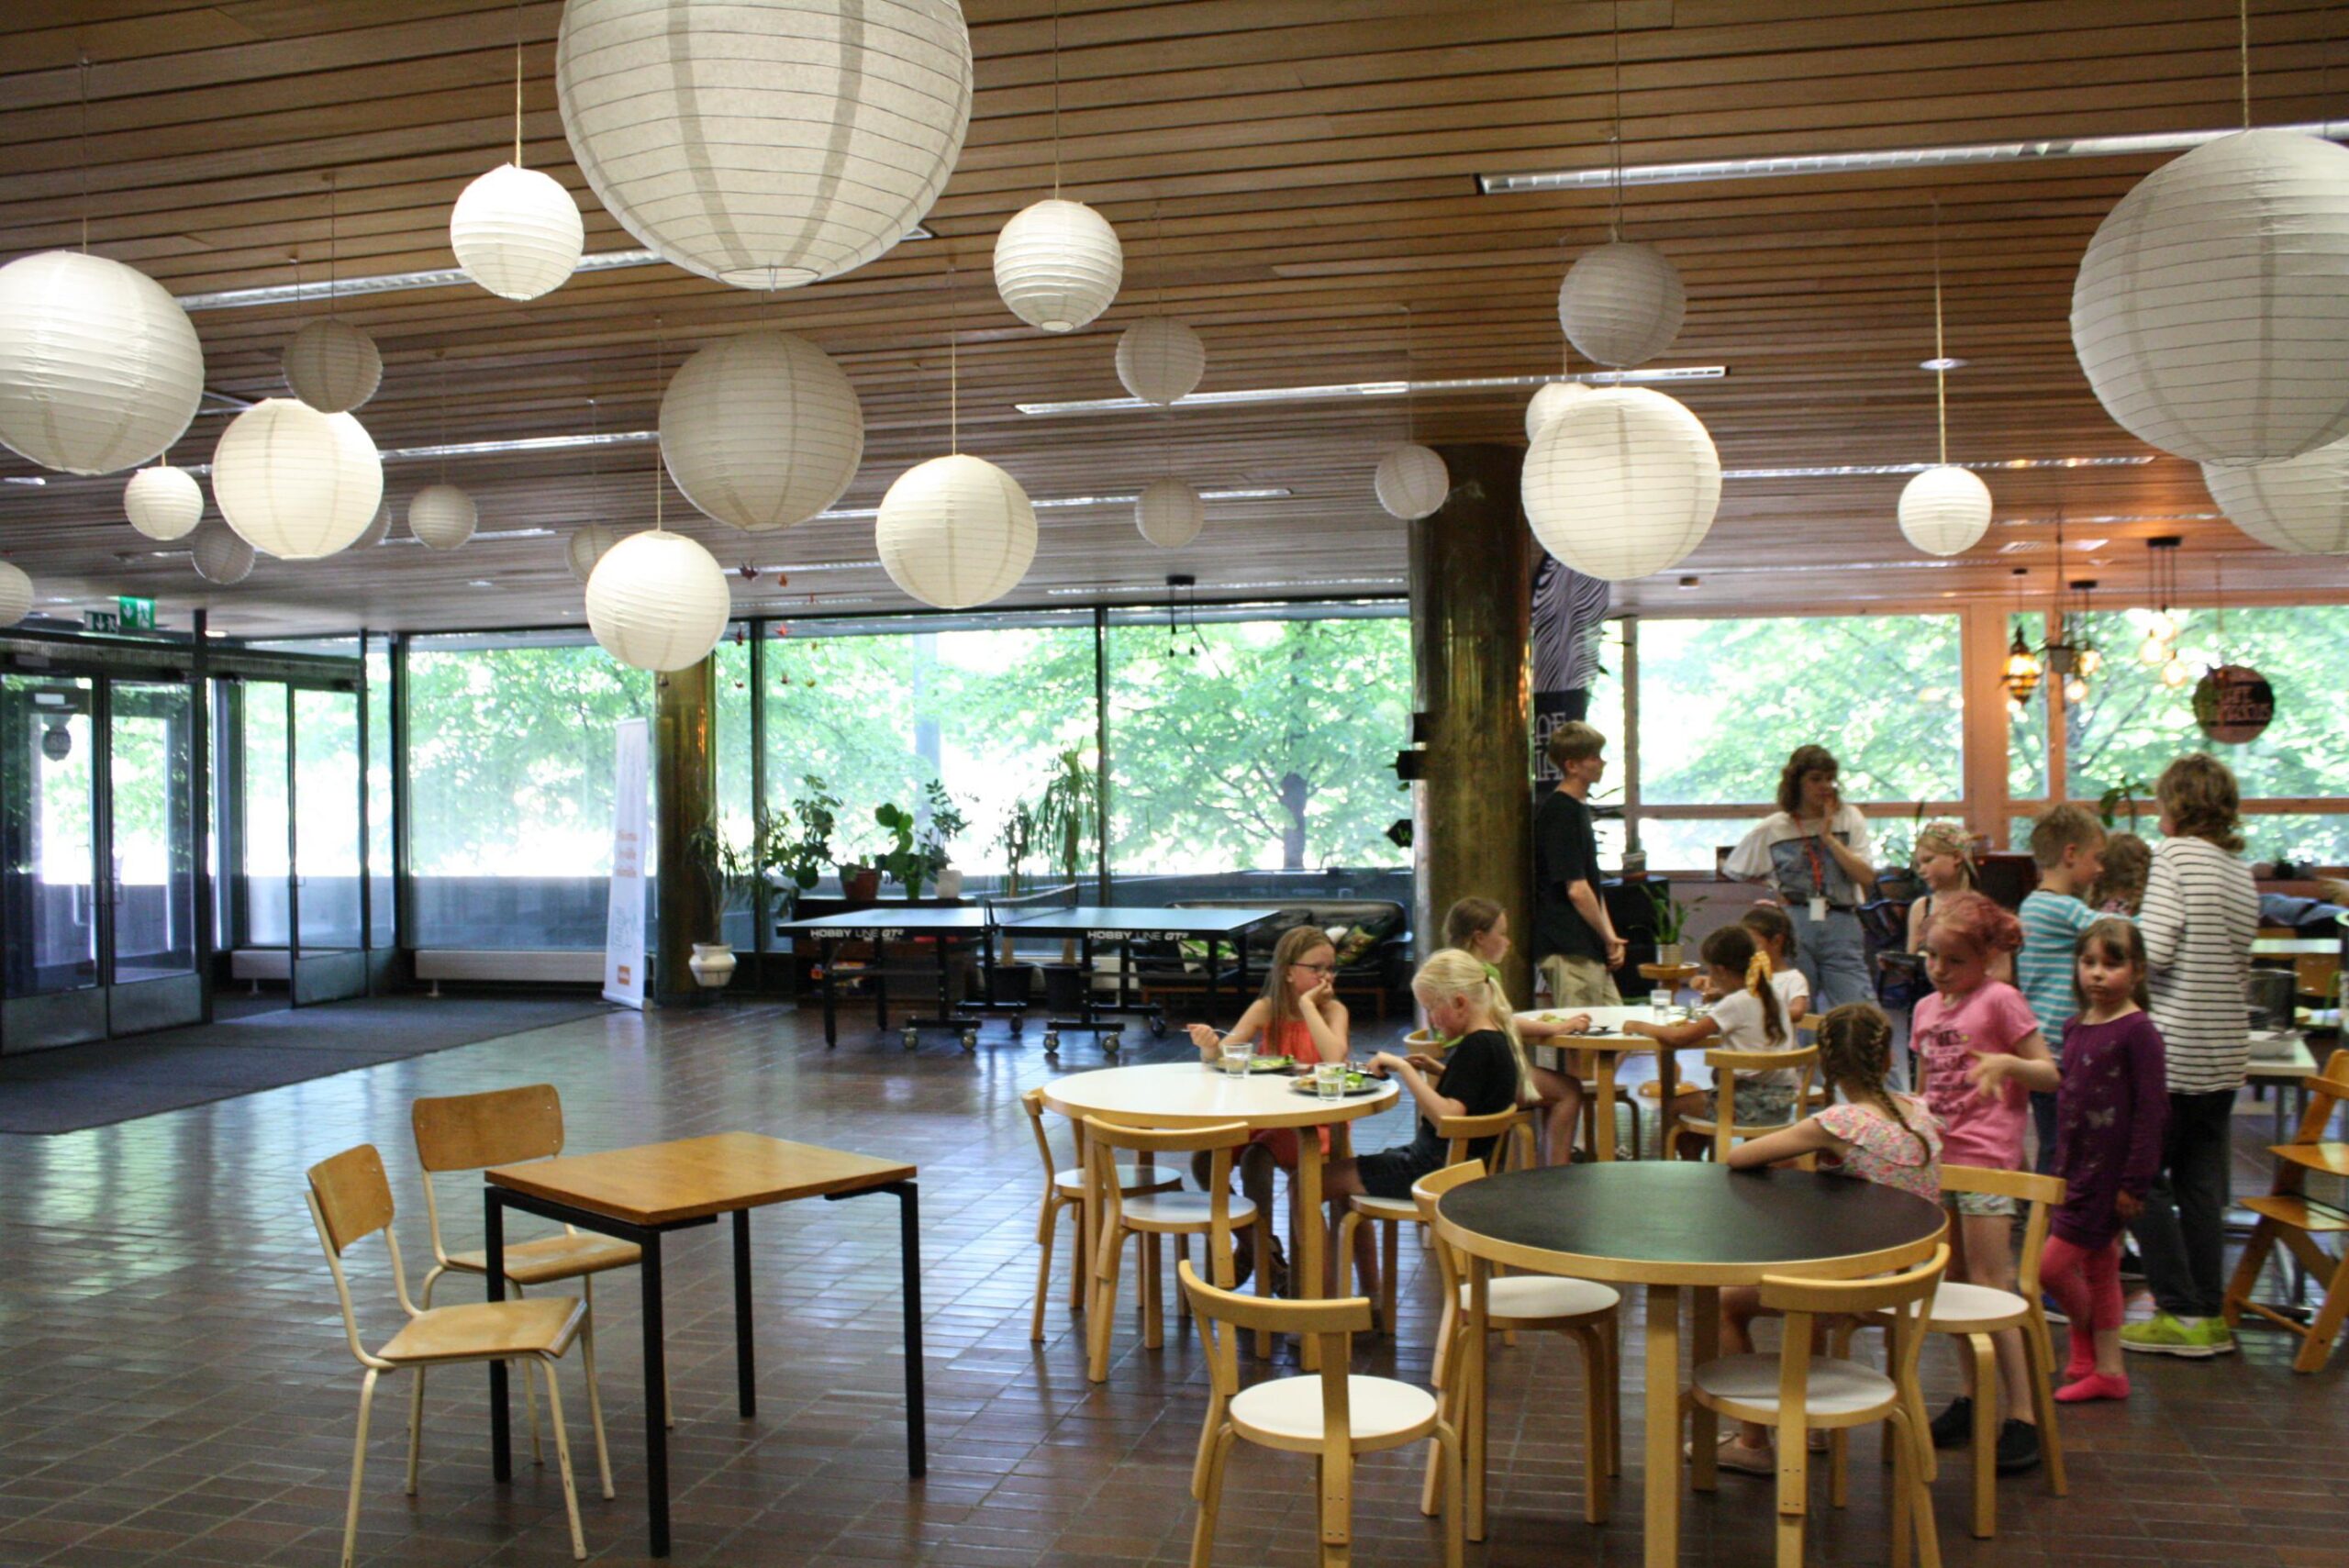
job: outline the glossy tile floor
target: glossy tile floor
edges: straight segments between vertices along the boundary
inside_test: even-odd
[[[667,1297],[678,1424],[671,1451],[677,1563],[1092,1567],[1185,1560],[1192,1518],[1186,1478],[1206,1396],[1197,1340],[1173,1325],[1163,1351],[1144,1351],[1129,1307],[1108,1385],[1086,1385],[1080,1334],[1057,1299],[1043,1346],[1027,1339],[1039,1169],[1017,1095],[1050,1075],[1101,1064],[1085,1037],[1068,1036],[1059,1065],[991,1025],[974,1056],[937,1035],[910,1055],[892,1037],[853,1032],[827,1053],[813,1013],[732,1007],[646,1019],[619,1013],[77,1135],[0,1141],[0,1564],[334,1563],[359,1383],[301,1192],[306,1164],[354,1141],[375,1141],[394,1173],[406,1259],[429,1259],[406,1117],[411,1097],[550,1080],[562,1089],[574,1151],[739,1128],[914,1160],[921,1169],[931,1468],[918,1485],[904,1475],[894,1205],[800,1205],[756,1216],[760,1418],[735,1418],[729,1271],[722,1240],[709,1229],[672,1238]],[[2338,1566],[2349,1529],[2349,1355],[2315,1378],[2292,1375],[2279,1335],[2245,1334],[2245,1353],[2219,1362],[2136,1364],[2133,1399],[2066,1414],[2072,1497],[2052,1500],[2036,1476],[2003,1483],[1998,1539],[1969,1538],[1963,1463],[1946,1462],[1937,1490],[1943,1553],[1952,1565],[2091,1562]],[[557,1480],[519,1450],[514,1485],[490,1482],[482,1373],[467,1369],[430,1380],[421,1495],[401,1493],[406,1383],[394,1377],[378,1400],[362,1513],[362,1561],[384,1564],[559,1563],[570,1560]],[[1580,1374],[1570,1347],[1527,1340],[1497,1359],[1491,1540],[1470,1557],[1494,1565],[1639,1561],[1641,1407],[1626,1398],[1625,1470],[1608,1527],[1580,1520]],[[564,1368],[591,1557],[633,1562],[646,1543],[633,1274],[599,1293],[604,1386],[619,1495],[596,1497],[576,1365]],[[1231,1472],[1218,1561],[1276,1565],[1313,1562],[1308,1463],[1241,1447]],[[1417,1511],[1411,1460],[1369,1462],[1355,1493],[1359,1562],[1438,1562],[1438,1533]],[[1773,1550],[1769,1484],[1725,1474],[1718,1494],[1684,1502],[1687,1562],[1765,1564]],[[1812,1514],[1811,1562],[1867,1564],[1888,1560],[1881,1474],[1864,1439],[1850,1509]],[[1434,1290],[1407,1247],[1403,1339],[1359,1342],[1358,1369],[1425,1378]],[[355,1251],[354,1282],[377,1337],[396,1318],[378,1246]],[[1362,1125],[1361,1147],[1400,1140],[1408,1129],[1398,1112]],[[1174,1059],[1188,1048],[1130,1035],[1126,1060]],[[452,1181],[454,1229],[477,1235],[478,1203]],[[1936,1409],[1954,1376],[1945,1348],[1928,1351]],[[2246,1106],[2239,1141],[2254,1151],[2268,1138],[2266,1110]]]

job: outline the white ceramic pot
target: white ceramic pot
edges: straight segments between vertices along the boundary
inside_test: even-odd
[[[950,866],[941,868],[937,873],[935,890],[936,896],[942,899],[961,898],[965,875],[962,869]]]
[[[1657,951],[1657,963],[1662,966],[1677,966],[1682,963],[1683,943],[1659,944]]]
[[[724,987],[733,976],[738,962],[730,943],[696,943],[689,965],[697,984],[706,988]]]

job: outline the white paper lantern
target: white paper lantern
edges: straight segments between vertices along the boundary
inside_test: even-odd
[[[1450,492],[1449,473],[1441,457],[1430,448],[1408,443],[1389,450],[1382,458],[1375,473],[1374,488],[1380,506],[1392,516],[1406,521],[1428,517],[1442,507]]]
[[[793,288],[853,270],[892,248],[928,212],[958,160],[970,117],[972,73],[968,31],[955,0],[568,0],[560,27],[556,69],[561,115],[575,161],[602,204],[636,239],[675,265],[740,288]]]
[[[838,365],[815,344],[790,333],[767,328],[728,338],[698,350],[680,367],[662,397],[659,419],[661,448],[669,473],[693,506],[719,521],[748,530],[778,529],[807,520],[834,504],[852,482],[862,457],[864,434],[863,412],[855,391]]]
[[[723,635],[731,611],[729,592],[723,570],[706,549],[687,536],[661,528],[634,533],[614,544],[596,564],[585,586],[585,608],[589,626],[598,643],[618,662],[659,673],[683,669],[707,657]]]
[[[168,450],[188,428],[203,395],[204,366],[200,344],[190,319],[172,296],[146,274],[105,258],[67,251],[49,251],[21,258],[0,269],[0,441],[40,466],[82,474],[111,473],[148,462]]]
[[[2349,554],[2349,439],[2294,458],[2247,467],[2203,466],[2203,476],[2210,492],[2230,521],[2249,537],[2275,550],[2298,554]]]
[[[1899,496],[1898,516],[1900,531],[1913,547],[1935,556],[1954,556],[1981,540],[1991,520],[1993,501],[1985,483],[1970,470],[1951,465],[1939,465],[1923,470],[1909,480]]]
[[[226,525],[216,520],[203,523],[193,536],[192,553],[195,569],[204,578],[217,584],[232,585],[244,580],[254,567],[256,553],[253,547]]]
[[[590,580],[595,567],[601,559],[624,535],[620,528],[607,524],[589,524],[573,529],[565,545],[566,562],[574,578],[583,585]]]
[[[1644,363],[1669,349],[1682,325],[1686,307],[1685,289],[1675,268],[1653,244],[1614,241],[1586,253],[1571,267],[1559,291],[1559,316],[1565,333],[1576,350],[1600,363],[1628,368]]]
[[[2117,422],[2151,445],[2198,462],[2233,466],[2294,457],[2349,436],[2349,149],[2295,132],[2267,128],[2228,136],[2183,154],[2138,183],[2106,217],[2087,249],[2075,284],[2070,325],[2077,357],[2101,404]]]
[[[487,292],[510,300],[530,300],[543,295],[564,283],[575,271],[584,249],[584,228],[580,211],[567,189],[545,172],[506,162],[475,179],[461,194],[451,213],[451,245],[465,274]]]
[[[456,485],[441,483],[424,487],[412,497],[406,513],[410,534],[429,548],[444,550],[457,549],[472,538],[477,525],[477,507],[470,495]]]
[[[1163,477],[1147,485],[1136,501],[1136,518],[1139,530],[1147,540],[1162,549],[1175,550],[1189,544],[1200,532],[1204,519],[1203,501],[1190,484],[1174,477]]]
[[[204,509],[204,495],[196,479],[184,470],[165,465],[145,468],[135,473],[125,489],[125,512],[133,528],[143,536],[160,541],[172,541],[184,537],[197,526]]]
[[[247,542],[273,556],[295,561],[322,558],[346,549],[366,530],[382,498],[382,467],[375,447],[355,417],[346,413],[327,415],[291,398],[269,398],[239,415],[224,431],[216,450],[212,473],[214,494],[225,520]]]
[[[1047,197],[1017,214],[1001,230],[994,250],[993,270],[997,290],[1006,306],[1023,320],[1050,333],[1064,333],[1091,323],[1114,300],[1123,275],[1122,250],[1112,228],[1097,212],[1082,203]]]
[[[1642,387],[1609,387],[1576,400],[1534,439],[1523,470],[1522,502],[1533,532],[1551,555],[1585,574],[1621,582],[1662,571],[1684,560],[1707,535],[1718,508],[1721,481],[1718,453],[1701,421],[1676,400]]]
[[[910,596],[941,608],[961,608],[995,600],[1018,584],[1032,561],[1038,539],[1033,506],[1017,481],[1002,469],[981,459],[959,453],[925,462],[898,477],[882,499],[875,526],[876,550],[890,578]]]
[[[347,412],[365,404],[379,388],[382,372],[381,356],[372,338],[362,330],[332,317],[307,322],[298,331],[284,354],[284,368],[287,383],[295,396],[319,413]]]
[[[1525,419],[1528,442],[1536,439],[1546,425],[1577,399],[1589,394],[1591,388],[1583,383],[1569,381],[1550,382],[1538,390],[1528,404]]]
[[[383,543],[388,535],[392,517],[388,501],[379,501],[374,515],[358,539],[353,541],[351,549],[372,548]]]
[[[1115,357],[1118,376],[1130,395],[1152,405],[1171,405],[1196,389],[1203,375],[1207,353],[1199,335],[1184,322],[1154,315],[1127,328],[1120,336]]]
[[[35,597],[34,584],[27,573],[11,562],[0,561],[0,628],[17,625],[30,612]]]

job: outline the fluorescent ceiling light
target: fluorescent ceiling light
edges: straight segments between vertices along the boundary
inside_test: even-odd
[[[1723,479],[1759,479],[1908,475],[1917,473],[1937,465],[1923,462],[1842,465],[1724,470]],[[2156,461],[2152,455],[2046,459],[2032,458],[1990,462],[1956,462],[1947,465],[1976,471],[2099,467],[2141,466]]]
[[[2121,514],[2035,517],[2010,517],[1999,520],[1999,527],[2051,527],[2061,521],[2076,524],[2108,525],[2155,522],[2220,520],[2224,515],[2215,510],[2185,514]]]
[[[650,429],[440,444],[384,450],[380,454],[384,462],[400,462],[507,453],[546,451],[657,442],[659,431]]]
[[[784,574],[856,570],[881,569],[882,562],[876,559],[868,560],[823,562],[756,566],[755,570],[763,573],[772,573]]]
[[[1225,390],[1186,395],[1171,406],[1184,407],[1406,396],[1541,387],[1552,381],[1570,380],[1596,385],[1663,384],[1719,380],[1730,373],[1725,366],[1683,366],[1578,373],[1503,376]],[[1030,416],[1141,411],[1166,407],[1132,397],[1016,404],[1018,411]]]
[[[551,537],[558,531],[552,528],[533,527],[511,529],[480,531],[467,537],[469,542],[493,541],[509,539]],[[419,545],[423,542],[410,534],[386,538],[376,542],[380,545]]]
[[[1919,369],[1930,372],[1947,372],[1963,368],[1969,362],[1963,359],[1947,356],[1925,360],[1920,362]]]
[[[1339,586],[1406,586],[1408,579],[1401,577],[1340,577],[1286,580],[1200,584],[1193,586],[1211,592]],[[1163,595],[1164,589],[1142,585],[1087,587],[1063,587],[1047,589],[1048,596],[1095,596],[1111,595]]]
[[[1036,510],[1095,507],[1134,504],[1140,497],[1138,492],[1121,492],[1104,495],[1063,497],[1031,498],[1030,505]],[[1202,491],[1199,496],[1204,501],[1281,498],[1294,494],[1287,486],[1271,486]],[[810,521],[836,521],[871,519],[879,515],[877,507],[837,508],[816,515]]]
[[[798,609],[802,610],[848,605],[867,605],[879,602],[871,595],[797,595],[786,600],[773,600],[744,607],[763,612],[774,612]]]
[[[1625,165],[1619,175],[1625,186],[1701,183],[2067,159],[2121,157],[2187,150],[2236,133],[2240,127],[2217,129],[2050,139],[1909,149],[1752,157]],[[1612,167],[1598,163],[1582,169],[1476,174],[1477,190],[1486,195],[1611,188],[1620,177]],[[2349,119],[2275,127],[2330,140],[2349,140]]]
[[[48,482],[45,477],[37,475],[12,475],[0,479],[0,483],[38,487],[45,486]]]

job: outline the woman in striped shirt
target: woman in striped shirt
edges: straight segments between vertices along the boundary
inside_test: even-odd
[[[2258,925],[2258,896],[2249,870],[2238,857],[2238,787],[2231,770],[2208,753],[2193,753],[2175,761],[2156,785],[2164,840],[2154,850],[2138,921],[2151,965],[2149,1012],[2164,1040],[2169,1113],[2161,1171],[2132,1228],[2159,1309],[2152,1320],[2121,1329],[2122,1347],[2134,1351],[2207,1359],[2236,1348],[2222,1320],[2224,1217],[2228,1206],[2231,1118],[2250,1055],[2244,995],[2251,943]]]

